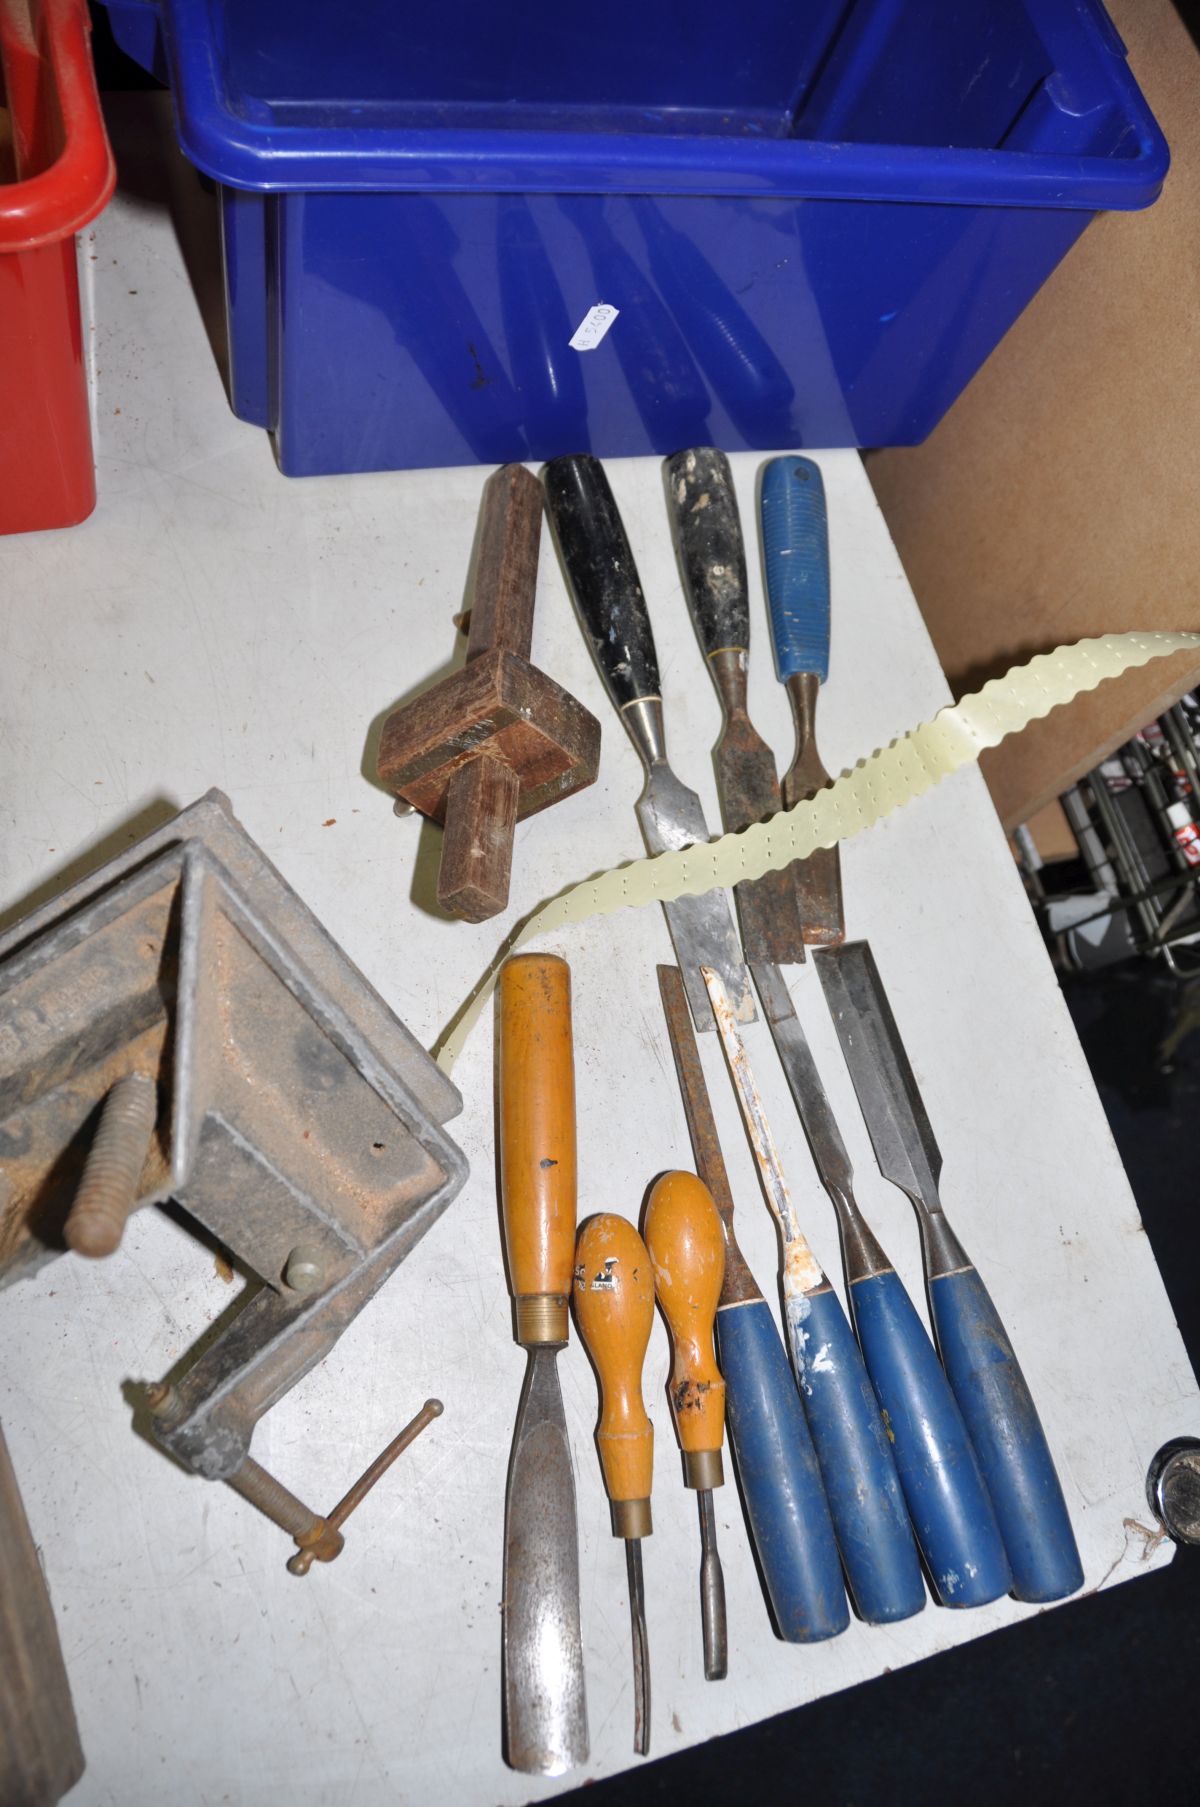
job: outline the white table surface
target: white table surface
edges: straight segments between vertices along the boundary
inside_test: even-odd
[[[504,1482],[525,1357],[512,1342],[494,1200],[490,1010],[456,1070],[465,1108],[452,1127],[473,1168],[459,1199],[323,1363],[260,1424],[253,1453],[317,1508],[324,1508],[430,1392],[447,1410],[359,1510],[340,1561],[299,1583],[284,1571],[289,1541],[229,1491],[187,1476],[133,1433],[122,1384],[163,1374],[231,1298],[208,1253],[155,1209],[134,1218],[119,1253],[99,1268],[68,1255],[5,1293],[0,1308],[0,1410],[56,1608],[88,1765],[71,1803],[508,1803],[540,1798],[632,1765],[631,1663],[622,1547],[612,1537],[593,1442],[596,1389],[577,1342],[559,1360],[576,1468],[591,1762],[555,1784],[510,1774],[500,1759],[499,1618]],[[396,699],[448,664],[485,471],[472,469],[289,482],[277,473],[266,436],[231,416],[168,212],[157,200],[120,195],[80,247],[93,303],[100,507],[79,529],[0,542],[1,905],[7,921],[212,786],[419,1038],[430,1045],[514,918],[567,880],[638,854],[639,765],[596,678],[552,555],[544,546],[533,657],[596,711],[605,735],[598,783],[518,830],[511,917],[473,928],[429,913],[437,831],[397,819],[369,775],[378,725]],[[1037,1400],[1074,1519],[1090,1589],[1140,1575],[1170,1558],[1142,1534],[1147,1459],[1167,1436],[1200,1431],[1195,1382],[1087,1069],[980,775],[972,769],[843,849],[849,928],[871,938],[945,1157],[944,1201],[1004,1316]],[[684,1490],[666,1403],[667,1341],[657,1322],[645,1377],[656,1434],[655,1533],[644,1554],[654,1693],[653,1755],[660,1756],[1031,1616],[1011,1600],[965,1615],[941,1610],[804,1649],[771,1635],[733,1485],[716,1497],[729,1606],[729,1679],[702,1680],[695,1503]],[[653,974],[672,949],[654,909],[588,924],[555,943],[574,969],[581,1210],[637,1213],[649,1178],[691,1158]],[[820,705],[820,746],[834,771],[937,710],[948,690],[856,454],[824,455],[836,600],[833,668]],[[609,467],[656,623],[672,761],[718,823],[710,757],[720,713],[688,624],[667,531],[656,461]],[[857,1169],[861,1203],[923,1310],[917,1237],[909,1205],[879,1177],[813,971],[796,969],[793,992]],[[829,1270],[838,1272],[836,1231],[760,1022],[746,1036],[807,1229]],[[713,1038],[702,1045],[749,1261],[773,1298],[774,1239]],[[773,677],[755,570],[751,713],[782,759],[791,753],[787,701]],[[732,461],[747,522],[758,459]]]

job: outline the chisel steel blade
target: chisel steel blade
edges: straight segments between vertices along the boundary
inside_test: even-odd
[[[792,1004],[786,981],[776,965],[750,962],[755,985],[822,1183],[843,1198],[851,1194],[853,1174],[851,1163],[808,1044]]]
[[[938,1187],[942,1159],[868,943],[860,941],[816,953],[815,962],[882,1175],[931,1209],[939,1208]]]
[[[683,849],[710,839],[698,796],[679,781],[667,762],[660,671],[648,609],[624,527],[602,466],[590,455],[571,455],[551,460],[543,474],[549,514],[575,606],[605,688],[643,762],[647,780],[636,808],[649,853]],[[698,968],[706,963],[719,972],[739,1022],[755,1020],[749,976],[743,963],[728,893],[716,890],[663,905],[697,1030],[714,1030],[715,1024]]]
[[[783,804],[772,751],[753,728],[744,713],[727,715],[726,728],[713,756],[724,828],[737,831],[755,822],[765,821],[782,810]],[[799,889],[802,862],[795,861],[788,867],[736,885],[734,891],[746,960],[781,964],[802,963],[806,958]],[[718,662],[715,658],[709,666],[715,670]]]
[[[669,512],[684,591],[710,676],[722,703],[723,724],[714,759],[724,827],[734,832],[775,815],[784,807],[772,752],[754,728],[747,713],[747,683],[750,640],[750,614],[744,542],[732,472],[726,455],[716,447],[699,446],[676,453],[664,463]],[[734,889],[746,958],[783,963],[804,962],[804,932],[797,897],[798,865],[739,883]]]
[[[571,1457],[553,1346],[532,1348],[514,1433],[506,1499],[503,1644],[506,1759],[513,1768],[530,1774],[560,1775],[588,1759],[588,1736],[580,1623],[576,1504]]]
[[[719,972],[739,1023],[756,1019],[749,974],[745,966],[726,891],[712,891],[702,895],[681,897],[663,906],[697,1030],[715,1027],[700,968],[706,965]],[[645,844],[651,853],[684,848],[709,839],[699,795],[681,783],[669,766],[657,761],[648,768],[647,782],[636,806]]]
[[[765,580],[777,675],[787,688],[797,733],[796,755],[782,782],[784,805],[789,808],[813,796],[830,782],[816,748],[815,713],[819,687],[827,675],[830,646],[830,571],[827,509],[821,470],[810,458],[790,455],[770,460],[763,470],[760,491],[760,516]],[[799,890],[806,942],[816,945],[838,945],[845,939],[839,848],[817,849],[801,864]]]

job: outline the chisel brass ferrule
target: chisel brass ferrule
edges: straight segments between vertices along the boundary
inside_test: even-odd
[[[724,1484],[722,1453],[719,1449],[682,1451],[685,1485],[690,1488],[700,1490],[710,1490]]]
[[[568,1342],[569,1328],[569,1311],[567,1294],[520,1294],[514,1300],[515,1334],[517,1342],[523,1347],[542,1346],[562,1346]]]
[[[653,1530],[650,1498],[611,1502],[612,1527],[614,1536],[625,1539],[638,1539],[651,1535]]]

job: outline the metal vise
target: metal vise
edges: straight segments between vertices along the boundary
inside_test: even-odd
[[[225,798],[213,790],[160,829],[0,937],[0,1286],[70,1246],[96,1255],[116,1247],[129,1209],[173,1198],[265,1284],[170,1390],[171,1408],[154,1419],[162,1444],[208,1479],[229,1479],[246,1460],[255,1422],[318,1361],[463,1186],[468,1164],[442,1127],[462,1107],[459,1094],[237,823]]]

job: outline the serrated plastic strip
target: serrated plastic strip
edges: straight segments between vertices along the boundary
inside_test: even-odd
[[[815,797],[777,814],[768,821],[705,843],[635,861],[574,884],[540,906],[512,931],[433,1049],[440,1068],[449,1073],[492,992],[503,960],[548,933],[600,916],[751,880],[854,836],[921,795],[1007,737],[1108,679],[1161,657],[1200,647],[1200,634],[1158,631],[1105,635],[1037,655],[858,763]]]

